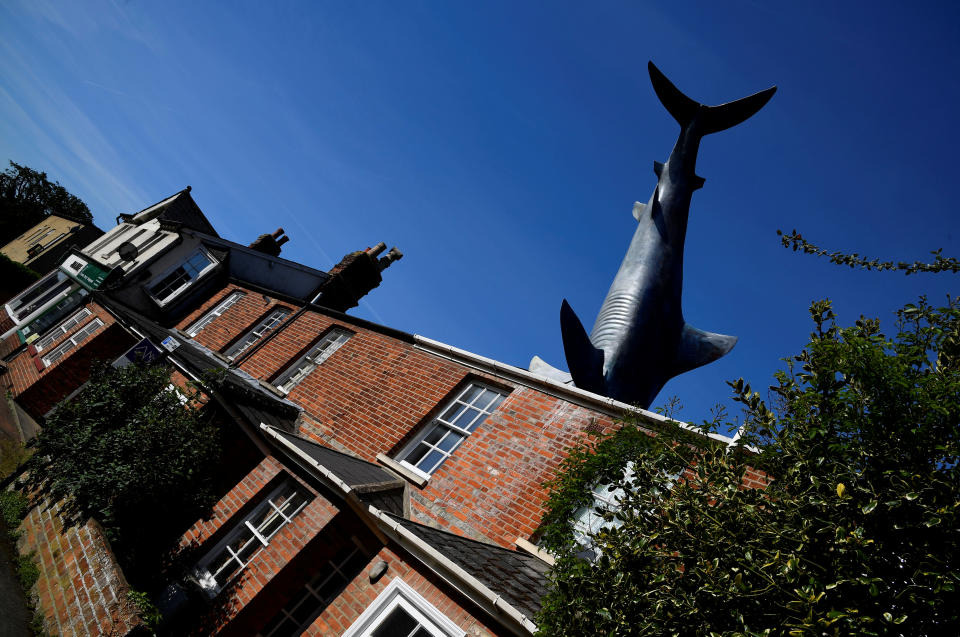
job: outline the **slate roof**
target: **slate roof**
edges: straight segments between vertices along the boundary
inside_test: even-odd
[[[532,620],[540,607],[540,600],[546,591],[546,572],[550,567],[537,557],[523,553],[488,544],[422,525],[395,515],[389,516],[415,535],[437,550],[493,591],[501,595],[505,601]]]
[[[145,208],[137,213],[120,215],[119,218],[128,221],[141,212],[161,207],[160,219],[167,221],[181,224],[187,227],[215,237],[219,237],[215,229],[192,198],[190,192],[192,187],[188,186],[177,193]]]
[[[282,438],[286,440],[337,476],[350,487],[362,491],[402,488],[405,482],[383,469],[378,465],[329,448],[315,442],[283,431],[278,431]]]
[[[170,355],[188,367],[198,376],[216,370],[226,370],[219,390],[230,399],[231,405],[253,424],[257,426],[262,423],[287,431],[295,431],[300,409],[292,403],[277,397],[259,386],[258,381],[241,370],[227,368],[225,363],[214,356],[211,351],[174,331],[165,328],[121,303],[98,294],[96,300],[106,306],[119,317],[134,326],[158,346],[166,337],[173,337],[180,345]]]

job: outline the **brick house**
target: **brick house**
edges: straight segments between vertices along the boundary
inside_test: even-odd
[[[211,516],[185,528],[179,546],[183,568],[169,574],[169,586],[153,593],[172,633],[243,635],[491,635],[532,633],[550,559],[535,546],[546,493],[541,485],[553,476],[567,449],[588,431],[608,430],[631,406],[439,342],[360,319],[345,313],[381,281],[381,271],[403,255],[382,245],[348,255],[328,273],[280,258],[282,229],[245,246],[219,237],[192,199],[189,188],[135,215],[121,216],[116,227],[91,244],[68,255],[59,269],[7,303],[2,349],[12,413],[27,438],[49,410],[83,386],[92,361],[130,358],[136,352],[165,357],[179,380],[198,380],[218,369],[225,379],[209,397],[230,423],[236,480],[226,487]],[[62,634],[126,634],[139,622],[123,597],[124,580],[94,522],[64,532],[49,509],[35,508],[26,522],[25,548],[37,548],[43,572],[37,589],[50,631]],[[640,415],[654,430],[662,417],[643,411]]]

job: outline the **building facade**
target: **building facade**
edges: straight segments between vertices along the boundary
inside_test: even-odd
[[[107,234],[66,256],[59,268],[7,302],[2,349],[12,416],[22,437],[33,435],[54,406],[82,388],[94,360],[166,359],[177,382],[201,380],[214,370],[224,379],[208,396],[230,423],[236,479],[226,487],[211,516],[185,527],[163,590],[149,591],[165,616],[164,630],[173,634],[278,635],[491,635],[532,633],[551,558],[535,547],[546,494],[542,485],[554,475],[568,448],[589,432],[608,431],[632,407],[430,339],[366,321],[344,313],[380,283],[383,270],[403,255],[382,245],[349,254],[328,273],[279,258],[283,232],[262,236],[248,247],[219,237],[185,190],[134,215],[122,216]],[[28,516],[23,548],[38,550],[42,574],[37,590],[49,630],[61,634],[126,634],[140,623],[123,594],[124,579],[93,521],[81,529],[63,529],[48,508],[37,507]],[[653,431],[663,419],[647,411],[639,414]],[[95,545],[102,560],[87,554]]]

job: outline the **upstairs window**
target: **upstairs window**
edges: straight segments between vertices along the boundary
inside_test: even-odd
[[[350,338],[351,333],[339,328],[334,328],[327,333],[318,343],[279,376],[274,382],[278,389],[285,394],[290,392],[298,383],[320,365],[344,343]]]
[[[287,315],[291,313],[290,309],[283,307],[278,307],[273,310],[254,327],[250,330],[240,339],[226,350],[224,353],[227,357],[232,359],[240,355],[261,338],[279,325]]]
[[[233,576],[247,566],[260,549],[269,545],[270,540],[304,508],[310,499],[303,487],[291,480],[286,480],[272,491],[267,498],[239,520],[223,539],[218,542],[197,565],[196,572],[201,587],[211,596],[220,591]]]
[[[573,514],[572,526],[576,542],[588,552],[588,556],[594,559],[598,554],[593,539],[599,532],[605,529],[613,529],[622,526],[622,521],[615,517],[615,513],[619,510],[621,501],[624,496],[624,489],[619,486],[615,488],[613,484],[602,484],[594,487],[591,494],[593,501],[589,505],[581,507]],[[634,473],[632,462],[628,462],[624,470],[624,480],[627,485],[631,485]]]
[[[475,382],[465,387],[424,429],[401,453],[398,459],[403,465],[424,477],[429,477],[454,451],[504,400],[506,394]]]
[[[33,344],[36,350],[39,352],[49,347],[58,339],[78,325],[92,314],[90,308],[84,307],[56,326],[41,338],[37,339]]]
[[[610,483],[595,486],[592,490],[592,503],[575,511],[571,519],[574,539],[583,549],[582,556],[593,561],[600,555],[601,549],[594,540],[603,530],[612,530],[622,526],[624,522],[615,515],[622,508],[626,494],[625,488],[635,492],[638,486],[635,480],[634,462],[630,461],[624,467],[622,480],[616,484]],[[668,474],[664,471],[651,482],[649,494],[657,498],[666,497],[677,483],[681,473]]]
[[[241,291],[234,291],[218,304],[187,328],[186,332],[189,336],[194,337],[198,334],[215,319],[220,316],[246,294]]]
[[[65,297],[78,286],[58,269],[38,281],[26,290],[9,301],[7,305],[8,314],[14,321],[18,325],[28,322],[38,313],[46,307]]]
[[[83,328],[72,335],[68,339],[45,355],[41,359],[45,366],[49,366],[66,355],[95,333],[103,324],[99,317],[91,321]]]
[[[148,285],[147,289],[149,293],[156,301],[162,305],[173,299],[209,270],[213,268],[217,263],[204,249],[200,248],[189,257],[181,264],[161,275]]]

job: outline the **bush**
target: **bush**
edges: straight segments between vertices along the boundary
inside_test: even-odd
[[[777,373],[770,406],[742,380],[732,383],[735,397],[747,410],[741,447],[677,444],[681,430],[652,437],[637,432],[615,436],[595,445],[599,460],[588,458],[590,449],[575,451],[551,495],[543,540],[558,556],[538,624],[543,635],[682,635],[960,634],[960,608],[956,603],[960,582],[960,303],[954,300],[938,309],[922,301],[898,311],[898,331],[892,339],[881,334],[879,321],[860,318],[853,327],[838,327],[829,302],[816,302],[810,310],[816,327],[806,348]],[[590,536],[599,556],[587,561],[569,520],[576,507],[590,504],[589,490],[604,481],[623,491],[616,510],[597,507],[597,514],[609,522]],[[742,488],[749,464],[774,477],[765,490]],[[627,461],[634,463],[632,477],[623,473]]]

